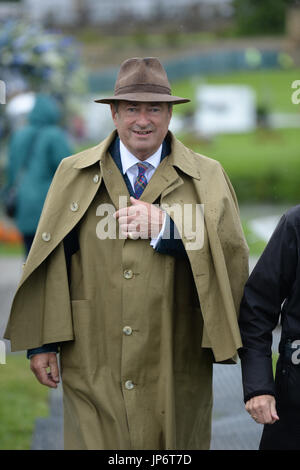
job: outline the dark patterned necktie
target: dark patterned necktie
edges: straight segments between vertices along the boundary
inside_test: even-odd
[[[138,171],[138,175],[134,183],[134,188],[136,199],[139,199],[143,192],[148,182],[145,175],[146,170],[150,167],[148,163],[137,163]]]

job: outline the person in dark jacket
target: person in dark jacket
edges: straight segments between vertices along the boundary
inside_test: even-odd
[[[72,153],[67,137],[59,125],[61,114],[59,107],[55,99],[45,94],[38,94],[33,108],[28,117],[28,124],[14,133],[10,139],[8,151],[7,180],[7,189],[11,186],[17,184],[15,221],[18,229],[23,236],[26,254],[28,254],[38,223],[49,187],[55,172],[61,160]]]
[[[244,396],[247,410],[255,421],[264,425],[260,446],[260,450],[269,450],[276,449],[287,450],[300,449],[300,255],[300,205],[292,208],[283,215],[264,251],[246,283],[240,309],[239,324],[242,338],[243,346],[239,351],[241,361]],[[272,333],[281,319],[281,338],[279,346],[279,356],[276,367],[275,381],[273,377],[272,360]]]

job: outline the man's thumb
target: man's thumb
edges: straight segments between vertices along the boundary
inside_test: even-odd
[[[274,402],[271,403],[271,414],[273,418],[279,420],[279,417],[277,413],[276,408],[275,399]]]

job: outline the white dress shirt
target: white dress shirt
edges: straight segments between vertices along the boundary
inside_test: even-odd
[[[134,189],[134,183],[138,175],[138,168],[137,164],[142,162],[130,152],[120,140],[120,154],[123,172],[123,174],[127,174],[132,187]],[[148,183],[159,165],[161,160],[162,144],[156,152],[142,163],[146,162],[149,164],[149,168],[145,172],[145,176]],[[150,244],[154,249],[161,238],[165,228],[166,218],[165,216],[163,226],[157,238],[152,238]]]

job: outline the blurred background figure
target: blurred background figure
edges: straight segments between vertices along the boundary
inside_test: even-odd
[[[71,148],[65,133],[59,124],[61,117],[61,113],[57,101],[49,95],[37,93],[34,106],[28,117],[28,124],[14,132],[9,140],[6,174],[7,182],[4,199],[8,215],[14,218],[18,229],[22,235],[26,256],[30,249],[48,189],[54,174],[62,158],[72,154]]]

